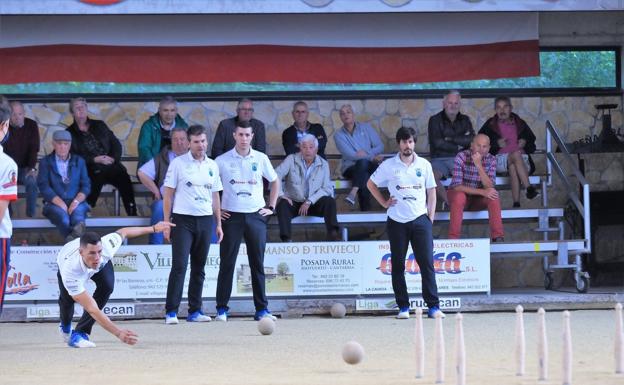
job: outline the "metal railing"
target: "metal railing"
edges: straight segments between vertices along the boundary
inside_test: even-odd
[[[585,250],[580,250],[577,252],[586,253],[591,253],[590,203],[590,196],[589,183],[579,169],[570,152],[554,125],[548,119],[546,122],[546,149],[548,174],[552,176],[552,171],[554,170],[563,183],[568,197],[583,218],[583,235],[585,242]],[[557,146],[563,159],[570,167],[574,176],[575,176],[582,189],[582,199],[578,194],[576,189],[569,177],[563,170],[560,163],[555,156],[555,152],[553,149],[553,140]]]

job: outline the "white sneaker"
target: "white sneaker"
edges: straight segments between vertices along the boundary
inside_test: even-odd
[[[59,334],[60,334],[62,338],[64,343],[68,343],[71,335],[71,325],[69,325],[69,331],[67,332],[64,331],[63,328],[62,324],[59,324]]]
[[[195,313],[189,314],[187,318],[187,322],[211,322],[212,318],[211,317],[204,314],[200,311],[196,311]]]
[[[166,313],[165,324],[170,325],[178,324],[179,322],[179,321],[175,312]]]
[[[447,316],[436,306],[433,307],[428,309],[428,318],[433,318],[435,319],[439,314],[440,318],[444,319]]]
[[[264,310],[256,311],[254,318],[254,320],[258,321],[263,318],[268,317],[274,321],[277,321],[277,317],[276,317],[267,310],[269,309],[262,309]]]
[[[75,331],[71,333],[71,336],[68,342],[69,347],[80,348],[93,348],[97,346],[93,343],[94,342],[89,341],[89,338],[87,334],[81,332],[77,332]]]
[[[399,312],[396,317],[398,319],[409,319],[410,315],[409,314],[409,308],[401,308]]]
[[[227,322],[227,317],[228,319],[227,312],[224,311],[224,312],[221,313],[221,312],[216,315],[215,320],[221,322]]]

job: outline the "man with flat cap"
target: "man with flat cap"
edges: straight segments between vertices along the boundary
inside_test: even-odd
[[[53,152],[41,159],[37,183],[44,200],[43,215],[53,223],[67,242],[82,235],[85,229],[85,220],[90,208],[85,201],[90,191],[91,186],[84,158],[70,152],[72,137],[68,131],[60,130],[53,133]]]

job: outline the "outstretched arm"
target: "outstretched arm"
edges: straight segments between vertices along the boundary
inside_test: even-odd
[[[152,226],[138,227],[127,227],[119,229],[116,232],[121,235],[124,239],[137,237],[143,235],[154,233],[162,232],[165,230],[175,226],[176,225],[167,221],[162,221]]]
[[[134,345],[138,340],[138,335],[131,330],[121,329],[118,327],[99,309],[97,304],[93,298],[89,295],[87,291],[83,291],[83,292],[72,297],[77,302],[107,331],[115,336],[123,342],[130,345]]]

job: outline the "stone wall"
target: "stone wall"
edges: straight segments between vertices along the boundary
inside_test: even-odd
[[[397,149],[394,137],[396,131],[402,124],[414,127],[418,133],[417,152],[428,152],[427,123],[430,116],[441,110],[441,99],[353,99],[349,100],[306,100],[310,108],[310,121],[323,124],[329,137],[326,153],[337,154],[332,134],[342,126],[338,112],[341,105],[348,103],[352,105],[358,120],[370,122],[378,130],[388,153]],[[591,134],[599,134],[601,127],[600,114],[594,109],[594,104],[611,103],[622,103],[619,97],[528,97],[512,99],[514,110],[531,126],[537,137],[538,148],[545,148],[545,120],[551,120],[563,135],[566,141],[570,142]],[[90,116],[105,121],[123,143],[124,156],[137,156],[137,140],[141,125],[148,117],[156,112],[158,106],[156,102],[121,102],[117,103],[89,103]],[[263,121],[267,128],[268,155],[284,154],[281,142],[281,132],[292,123],[291,113],[293,101],[258,101],[254,103],[254,117]],[[66,103],[30,104],[25,105],[27,116],[34,119],[39,123],[42,140],[41,154],[51,151],[51,136],[54,131],[70,125],[73,120]],[[219,121],[235,114],[236,102],[180,102],[178,111],[188,123],[205,125],[209,129],[211,141]],[[470,116],[476,131],[493,113],[493,98],[464,98],[462,112]],[[622,127],[622,114],[620,108],[613,112],[613,127]]]

